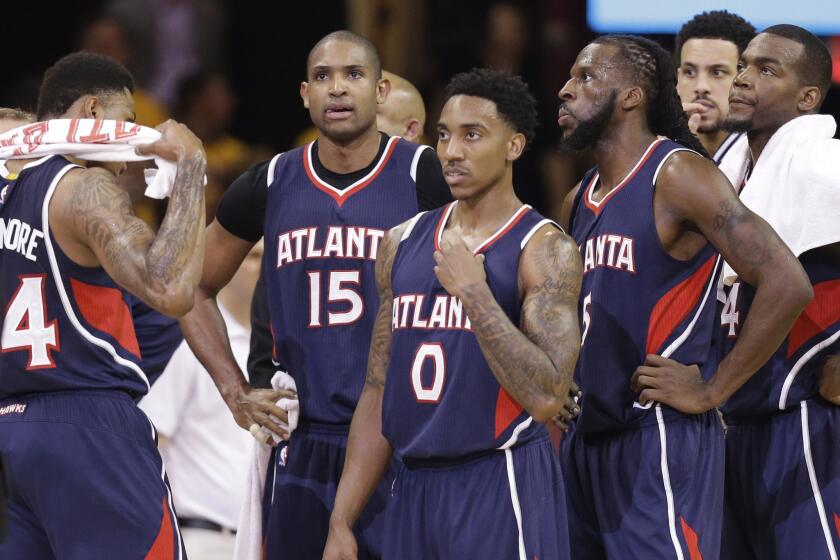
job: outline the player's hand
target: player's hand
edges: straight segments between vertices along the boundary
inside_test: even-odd
[[[185,125],[170,119],[155,127],[162,135],[160,139],[152,143],[136,146],[135,152],[141,155],[153,155],[176,163],[184,159],[200,154],[202,158],[206,159],[201,140]]]
[[[330,527],[326,544],[322,560],[357,560],[358,556],[357,543],[352,531],[346,524],[330,523]]]
[[[654,401],[666,404],[686,414],[699,414],[714,408],[708,386],[701,376],[699,367],[695,365],[688,366],[673,360],[656,355],[647,355],[644,365],[637,368],[631,379],[631,389],[639,393],[639,402],[643,404]]]
[[[582,395],[582,391],[573,381],[563,407],[559,413],[552,418],[552,423],[565,433],[567,431],[572,420],[578,416],[580,412],[579,400]]]
[[[692,134],[697,134],[701,121],[702,115],[708,111],[707,107],[699,103],[691,102],[683,103],[683,109],[688,117],[688,125]]]
[[[468,288],[477,285],[486,285],[486,273],[484,267],[484,254],[474,255],[461,239],[453,243],[444,243],[439,251],[435,251],[434,256],[436,264],[434,271],[443,288],[451,295],[463,300]]]
[[[840,355],[834,355],[828,357],[824,362],[818,376],[819,393],[823,398],[836,405],[840,405]]]
[[[237,395],[230,405],[231,411],[238,425],[248,431],[252,425],[256,424],[269,430],[284,440],[289,438],[289,432],[271,419],[271,415],[288,424],[288,413],[275,403],[282,398],[297,399],[297,393],[287,390],[254,389],[247,387]],[[273,444],[273,438],[268,442]]]

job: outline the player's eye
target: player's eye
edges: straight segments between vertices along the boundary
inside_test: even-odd
[[[352,70],[348,74],[350,78],[355,79],[359,79],[363,77],[363,75],[361,71],[357,70]]]
[[[687,77],[694,77],[695,73],[694,69],[690,68],[683,68],[682,73]]]
[[[769,66],[763,66],[761,70],[761,74],[771,76],[775,75],[775,71],[770,67]]]
[[[315,80],[317,81],[321,81],[327,79],[327,73],[325,72],[316,72],[314,76]]]
[[[743,62],[739,61],[736,68],[738,73],[743,72],[745,68],[745,64]]]
[[[476,140],[480,138],[480,134],[476,131],[474,130],[470,130],[465,135],[468,140]]]
[[[439,141],[445,141],[449,139],[449,132],[445,130],[439,130],[438,133],[438,137]]]

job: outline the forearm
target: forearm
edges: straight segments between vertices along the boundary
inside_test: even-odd
[[[385,474],[392,457],[392,449],[381,433],[381,416],[384,387],[367,384],[363,391],[352,419],[345,462],[331,517],[330,523],[352,527]]]
[[[561,372],[545,351],[527,337],[505,314],[486,285],[475,285],[466,291],[463,303],[482,352],[492,372],[501,386],[538,421],[546,421],[560,411],[571,382],[571,376],[579,344],[570,346],[575,349],[575,355]]]
[[[215,299],[199,288],[193,310],[180,319],[180,325],[185,338],[194,354],[209,373],[225,402],[231,407],[238,397],[247,386],[247,382],[237,364],[232,352],[225,323]]]
[[[202,152],[186,157],[178,163],[177,173],[166,214],[159,231],[145,254],[145,283],[149,299],[153,300],[157,307],[172,315],[183,315],[192,307],[193,293],[201,274],[204,249],[205,211],[203,182],[206,163]]]
[[[767,362],[778,349],[810,299],[811,292],[800,288],[796,278],[777,277],[769,281],[760,283],[746,319],[739,334],[737,343],[721,362],[715,374],[708,382],[711,400],[710,407],[719,406],[727,400],[759,369]]]

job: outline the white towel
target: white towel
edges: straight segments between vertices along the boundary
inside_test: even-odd
[[[270,446],[254,440],[251,464],[248,471],[245,499],[241,508],[236,538],[234,560],[260,560],[262,552],[262,515],[263,493],[271,450]],[[289,420],[288,424],[282,422],[273,417],[290,435],[298,425],[299,417],[299,402],[295,399],[282,398],[277,402],[277,406],[287,411]],[[296,391],[295,381],[289,374],[279,370],[272,378],[272,389],[277,390],[286,389]],[[270,432],[276,443],[281,441],[280,437]]]
[[[172,162],[158,157],[138,155],[135,151],[136,146],[155,142],[161,138],[161,133],[155,129],[121,121],[90,119],[55,119],[21,126],[0,135],[0,160],[38,158],[52,154],[73,156],[88,161],[119,162],[132,162],[153,159],[158,168],[144,170],[147,185],[146,196],[157,199],[169,197],[176,175],[176,165]]]
[[[770,224],[797,257],[809,250],[834,243],[840,242],[840,141],[832,138],[836,130],[834,118],[827,115],[805,115],[790,121],[777,130],[766,145],[740,195],[742,202]],[[724,282],[730,283],[737,273],[726,263],[723,273]],[[747,149],[746,154],[743,158],[750,157]],[[745,166],[746,160],[740,162]]]

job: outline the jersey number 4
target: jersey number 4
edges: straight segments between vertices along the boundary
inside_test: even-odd
[[[325,273],[328,279],[326,304],[344,303],[346,308],[342,311],[332,311],[328,309],[327,316],[327,326],[350,325],[362,317],[364,310],[364,302],[359,292],[361,285],[359,270],[333,270]],[[310,303],[310,313],[309,328],[323,327],[321,309],[322,271],[309,271]]]
[[[46,275],[29,275],[20,277],[20,283],[7,307],[2,327],[2,336],[0,343],[3,353],[26,350],[30,353],[26,370],[32,370],[55,367],[51,354],[51,350],[59,351],[59,337],[56,319],[47,324],[47,316],[45,292],[45,283]]]
[[[737,336],[736,328],[739,323],[739,313],[737,303],[741,282],[735,282],[730,289],[723,308],[720,319],[722,327],[730,327],[726,336],[733,337]]]

